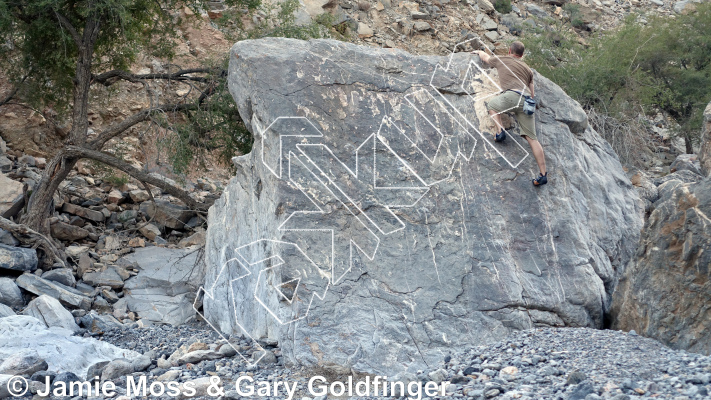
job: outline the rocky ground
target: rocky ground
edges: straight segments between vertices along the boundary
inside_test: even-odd
[[[389,378],[405,382],[451,382],[447,389],[447,395],[435,398],[510,399],[648,399],[704,399],[711,388],[711,357],[670,349],[654,340],[639,336],[635,333],[581,328],[544,328],[517,332],[496,343],[454,351],[429,370]],[[312,371],[284,366],[278,348],[272,343],[264,343],[268,355],[256,366],[248,363],[261,354],[257,349],[247,349],[247,341],[230,337],[229,342],[251,357],[246,360],[235,354],[229,345],[205,325],[197,323],[174,327],[167,326],[106,331],[100,340],[143,353],[142,362],[120,360],[91,366],[89,373],[101,377],[101,381],[112,380],[117,386],[117,399],[126,394],[127,376],[146,376],[149,382],[193,382],[201,394],[195,398],[218,398],[208,396],[205,391],[211,377],[219,377],[224,399],[241,399],[234,389],[235,381],[241,376],[250,376],[256,381],[297,383],[296,399],[315,398],[307,389],[307,382],[312,376],[322,375],[324,371]],[[287,393],[281,392],[260,398],[284,399]],[[33,379],[43,381],[48,373],[34,373]],[[32,391],[44,390],[40,382],[32,382]],[[329,380],[344,380],[344,376],[326,375]],[[384,396],[356,397],[351,398],[374,399]],[[170,399],[166,395],[148,398]],[[49,373],[52,379],[56,379],[56,373]]]

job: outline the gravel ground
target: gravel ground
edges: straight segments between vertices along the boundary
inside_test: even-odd
[[[435,399],[614,399],[707,399],[711,384],[711,357],[673,350],[654,340],[623,332],[582,328],[541,328],[514,333],[500,342],[482,346],[473,346],[454,351],[430,370],[400,374],[397,379],[406,382],[451,382],[445,396],[429,397]],[[172,380],[176,382],[205,381],[211,377],[220,377],[225,392],[223,396],[197,396],[196,399],[240,399],[233,385],[240,376],[248,376],[257,381],[298,383],[293,398],[299,400],[324,400],[307,392],[307,380],[319,372],[287,367],[282,364],[281,351],[272,343],[261,343],[269,352],[268,362],[251,367],[239,355],[178,365],[166,364],[166,359],[180,348],[201,345],[216,352],[224,342],[207,324],[195,323],[178,327],[160,326],[109,331],[100,339],[116,345],[138,351],[150,357],[151,365],[133,376],[146,376],[149,382]],[[249,357],[259,350],[241,338],[229,338],[232,344]],[[267,395],[248,397],[258,399],[284,399],[288,397],[282,386],[276,395],[273,391]],[[126,375],[114,379],[119,395],[126,394]],[[168,395],[147,397],[153,399],[176,399]],[[385,398],[372,396],[351,398],[364,399]]]
[[[558,329],[539,329],[516,332],[497,344],[474,347],[453,355],[440,369],[418,375],[419,379],[439,379],[443,377],[457,384],[451,391],[452,397],[542,399],[587,399],[612,398],[618,400],[629,398],[692,399],[708,398],[711,376],[711,357],[673,350],[652,339],[641,337],[633,332],[625,333],[618,331],[577,328]]]

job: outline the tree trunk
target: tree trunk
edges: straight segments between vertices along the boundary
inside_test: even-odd
[[[92,75],[91,70],[95,43],[99,32],[100,24],[96,17],[90,15],[87,19],[81,39],[74,30],[75,39],[78,49],[78,56],[74,81],[72,120],[72,125],[66,145],[82,145],[86,143],[86,137],[88,129],[88,101]],[[41,179],[37,184],[35,191],[31,194],[27,211],[21,221],[30,228],[43,234],[49,234],[48,228],[45,224],[46,219],[50,216],[52,198],[59,185],[68,175],[77,162],[79,158],[66,158],[64,150],[60,150],[47,165]]]
[[[46,235],[50,233],[44,223],[53,210],[51,210],[52,198],[59,185],[68,176],[78,159],[65,159],[64,152],[60,150],[48,163],[43,174],[41,179],[37,184],[35,191],[31,194],[27,210],[21,221],[31,229]]]

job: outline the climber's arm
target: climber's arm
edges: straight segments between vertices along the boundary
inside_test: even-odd
[[[534,88],[534,83],[532,78],[528,86],[531,97],[535,97]]]
[[[477,54],[484,63],[489,64],[490,58],[491,58],[488,54],[483,51],[479,50],[477,50],[473,52],[473,53]]]

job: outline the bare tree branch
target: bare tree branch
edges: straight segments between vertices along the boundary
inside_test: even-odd
[[[61,26],[65,27],[69,32],[73,39],[78,49],[82,47],[82,38],[68,19],[63,15],[55,11],[55,15],[56,15],[59,21]]]
[[[14,96],[16,95],[20,88],[20,87],[29,76],[29,72],[28,74],[24,76],[21,80],[15,87],[12,91],[5,99],[1,100],[0,101],[0,106],[2,106],[6,104],[11,101]]]
[[[169,183],[134,167],[126,162],[106,153],[78,146],[68,145],[62,152],[65,158],[89,158],[103,163],[118,169],[124,172],[138,180],[160,188],[171,195],[181,200],[187,205],[193,209],[204,211],[208,209],[211,205],[210,203],[201,203],[190,197],[188,192]]]
[[[22,224],[17,224],[7,219],[0,216],[0,228],[10,232],[14,233],[18,240],[23,243],[37,246],[43,249],[47,255],[53,258],[55,262],[59,263],[66,267],[66,256],[58,249],[56,247],[48,237],[37,232]]]
[[[193,69],[186,69],[180,70],[174,73],[133,74],[122,70],[116,70],[108,71],[98,75],[93,75],[93,83],[98,83],[109,86],[115,83],[119,80],[124,80],[132,82],[137,82],[141,80],[174,80],[183,81],[208,82],[209,78],[198,76],[192,76],[191,74],[212,72],[214,70],[207,68],[195,68]]]
[[[175,112],[197,109],[197,105],[192,103],[185,103],[183,104],[167,104],[143,110],[126,118],[120,122],[112,125],[103,131],[99,133],[98,137],[88,142],[88,147],[93,150],[99,150],[111,139],[121,134],[133,126],[141,122],[148,120],[153,113],[160,112],[174,111]]]

